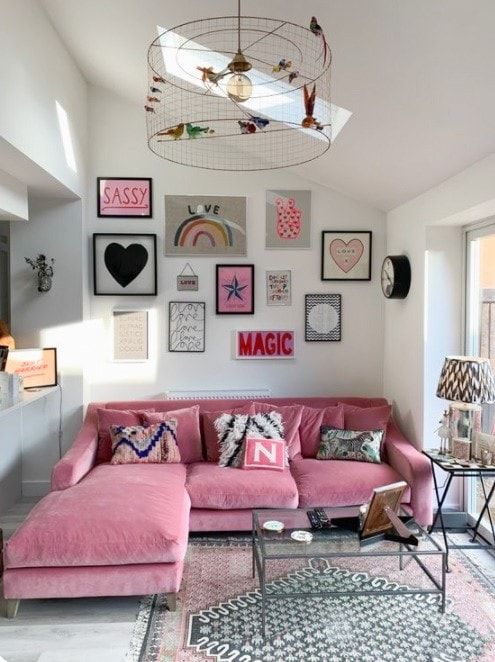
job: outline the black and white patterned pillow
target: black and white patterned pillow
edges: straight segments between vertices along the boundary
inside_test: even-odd
[[[244,444],[246,436],[252,436],[268,438],[283,438],[284,430],[280,413],[273,411],[268,413],[259,413],[252,416],[241,414],[223,414],[215,420],[215,428],[218,432],[219,448],[219,466],[228,467],[242,467]]]

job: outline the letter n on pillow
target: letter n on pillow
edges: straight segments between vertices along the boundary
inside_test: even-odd
[[[246,437],[245,446],[243,469],[266,469],[280,471],[284,471],[285,461],[285,439],[271,439],[252,437]]]

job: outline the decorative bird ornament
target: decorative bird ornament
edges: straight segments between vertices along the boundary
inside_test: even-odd
[[[319,24],[315,16],[312,16],[309,28],[312,33],[317,37],[321,37],[323,44],[323,64],[325,65],[327,60],[328,54],[328,46],[323,30]]]
[[[160,103],[161,100],[157,97],[153,96],[148,96],[147,99],[148,102],[151,103]]]
[[[167,130],[159,132],[157,135],[162,136],[169,136],[176,140],[180,139],[183,135],[185,126],[184,123],[180,123],[175,127],[173,127]]]
[[[153,81],[156,83],[164,83],[166,82],[164,78],[163,80],[163,77],[156,75],[153,76]]]
[[[299,77],[299,71],[292,71],[294,72],[290,72],[288,78],[289,83],[292,83],[295,79]]]
[[[214,133],[214,131],[208,127],[203,127],[189,123],[186,123],[186,130],[188,137],[193,139],[198,137],[203,133]]]
[[[150,92],[154,94],[161,93],[162,91],[161,89],[153,86],[150,86]]]
[[[303,89],[303,93],[304,103],[306,115],[301,124],[305,128],[316,128],[319,123],[313,116],[316,99],[316,84],[314,84],[310,93],[306,84],[304,84]]]
[[[272,72],[277,73],[283,70],[284,71],[291,68],[293,62],[284,58],[279,61],[278,65],[276,65],[272,68]]]
[[[212,67],[199,67],[198,65],[197,69],[203,74],[201,78],[203,83],[207,84],[209,82],[217,86],[219,82],[230,70],[228,68],[223,70],[219,72],[215,72]]]
[[[144,106],[145,111],[151,113],[155,113],[155,109],[151,106],[147,105]]]
[[[256,126],[253,122],[247,121],[238,120],[238,122],[241,132],[241,134],[248,134],[255,133],[257,129],[256,130]]]
[[[268,126],[270,122],[268,119],[258,116],[250,115],[250,119],[253,124],[259,129],[263,129],[267,126]]]

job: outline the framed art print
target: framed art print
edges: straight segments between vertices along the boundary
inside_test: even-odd
[[[112,312],[113,322],[113,361],[136,362],[145,361],[149,359],[148,348],[148,310],[137,310],[117,309]]]
[[[305,341],[341,341],[341,294],[307,294],[305,297]]]
[[[208,257],[237,256],[245,256],[247,251],[246,238],[246,198],[241,196],[185,195],[165,195],[165,255],[174,256],[204,256]]]
[[[286,306],[291,305],[291,270],[278,270],[276,271],[266,271],[266,285],[267,305],[274,306]]]
[[[56,386],[58,382],[57,375],[57,348],[37,348],[35,349],[20,349],[10,350],[7,359],[5,370],[8,373],[15,373],[23,378],[23,389]]]
[[[216,314],[254,314],[254,264],[216,264]]]
[[[371,264],[372,232],[368,231],[322,231],[321,280],[371,280]]]
[[[204,302],[182,301],[169,301],[169,352],[205,352],[205,309],[206,305]]]
[[[94,295],[142,296],[155,296],[157,292],[156,234],[137,234],[99,233],[93,235],[93,259]]]
[[[235,350],[234,354],[236,359],[282,360],[290,359],[294,359],[295,353],[295,332],[292,330],[249,330],[245,331],[239,330],[234,333]]]
[[[311,245],[311,190],[267,190],[266,195],[266,249],[309,249]]]
[[[152,178],[135,178],[97,177],[97,215],[100,219],[104,217],[113,218],[126,218],[131,217],[152,218]]]

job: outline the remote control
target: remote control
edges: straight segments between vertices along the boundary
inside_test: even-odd
[[[308,510],[307,513],[308,518],[312,529],[321,529],[322,527],[321,523],[319,519],[313,510]]]
[[[314,512],[317,518],[319,519],[320,523],[320,528],[322,528],[326,529],[331,527],[331,522],[324,510],[323,508],[316,508],[315,507]]]

